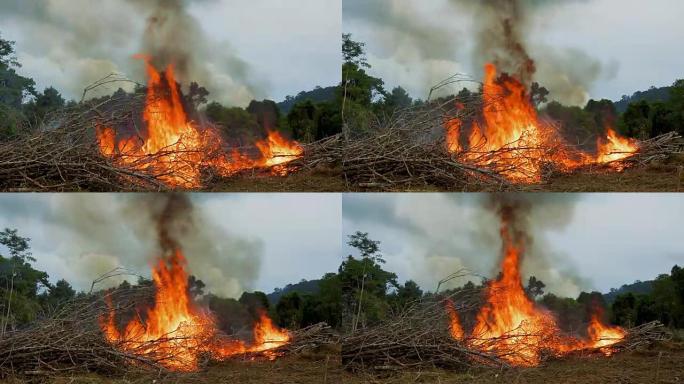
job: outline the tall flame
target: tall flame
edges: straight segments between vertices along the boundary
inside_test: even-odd
[[[465,160],[479,166],[495,166],[503,176],[513,182],[532,183],[541,181],[543,163],[554,163],[560,170],[571,170],[583,165],[607,163],[624,159],[634,154],[638,149],[637,143],[633,140],[622,138],[613,130],[609,128],[605,138],[599,138],[596,155],[589,155],[570,147],[562,138],[556,126],[550,122],[540,119],[525,86],[517,79],[508,75],[498,76],[495,64],[487,63],[484,68],[484,76],[482,92],[483,109],[481,121],[475,120],[471,123],[466,146],[461,145],[461,131],[464,123],[457,117],[450,118],[445,123],[447,151],[456,154],[465,151]]]
[[[527,296],[523,287],[520,268],[523,246],[512,239],[508,222],[504,218],[500,232],[503,243],[503,259],[501,265],[502,273],[497,279],[490,282],[485,291],[486,301],[477,314],[475,326],[469,336],[465,338],[456,313],[451,303],[447,303],[446,311],[450,319],[450,328],[453,339],[463,340],[471,346],[480,350],[496,354],[513,365],[522,366],[533,366],[538,365],[544,352],[558,356],[577,350],[597,348],[606,355],[613,353],[610,346],[624,339],[626,332],[619,327],[611,326],[601,323],[599,311],[593,314],[587,330],[587,339],[583,340],[563,334],[552,313],[540,307]]]
[[[178,371],[193,371],[197,369],[200,354],[205,353],[217,360],[226,359],[237,354],[260,352],[270,359],[277,357],[272,350],[288,343],[291,338],[288,331],[277,328],[265,313],[261,313],[259,319],[253,329],[253,341],[250,345],[240,340],[236,340],[220,333],[217,328],[215,319],[210,312],[196,306],[188,295],[188,275],[186,271],[187,263],[182,253],[178,250],[167,260],[159,260],[151,273],[156,290],[154,305],[141,316],[133,318],[120,331],[117,325],[114,306],[109,299],[110,311],[100,319],[100,326],[106,340],[122,350],[133,354],[157,357],[167,369]]]
[[[188,118],[184,109],[179,89],[175,78],[173,65],[169,65],[163,73],[159,73],[151,63],[149,57],[137,56],[144,59],[148,80],[143,118],[146,128],[144,137],[133,136],[118,138],[115,130],[111,127],[100,127],[97,131],[97,138],[101,153],[121,165],[127,166],[141,172],[148,172],[153,174],[170,187],[196,188],[201,186],[201,171],[205,168],[214,168],[221,176],[230,176],[243,170],[255,168],[271,168],[277,165],[277,169],[273,169],[273,174],[284,175],[289,171],[283,165],[302,156],[304,150],[298,143],[285,139],[277,131],[269,131],[266,139],[257,141],[255,145],[259,152],[259,157],[253,158],[234,150],[230,153],[225,152],[223,142],[217,131],[211,127],[199,127]]]

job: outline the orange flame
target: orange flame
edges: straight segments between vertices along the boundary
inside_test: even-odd
[[[277,131],[269,131],[267,138],[255,144],[261,154],[256,160],[235,150],[228,154],[224,152],[224,143],[216,130],[211,127],[199,127],[188,119],[183,106],[179,89],[175,79],[173,66],[169,65],[161,75],[151,63],[149,57],[138,56],[145,60],[146,71],[149,78],[143,117],[146,127],[146,134],[144,138],[135,136],[117,139],[117,135],[113,127],[100,127],[97,131],[97,138],[100,150],[103,155],[113,159],[117,164],[127,166],[136,170],[153,174],[170,187],[197,188],[201,186],[201,171],[205,168],[214,168],[221,176],[231,176],[243,170],[257,168],[271,168],[278,165],[278,169],[271,172],[278,175],[287,175],[288,169],[283,165],[302,156],[303,148],[296,142],[285,139]]]
[[[522,250],[522,244],[516,244],[511,237],[506,220],[502,222],[501,235],[503,242],[503,250],[502,273],[498,279],[490,282],[486,289],[486,302],[481,308],[476,317],[476,323],[470,335],[466,340],[469,345],[480,350],[496,354],[513,365],[522,366],[534,366],[539,364],[543,351],[558,356],[577,350],[597,348],[606,355],[610,355],[613,351],[608,347],[624,339],[626,333],[623,329],[606,325],[601,322],[599,313],[594,313],[587,330],[588,340],[582,340],[562,333],[552,313],[540,307],[528,297],[523,288],[520,269]],[[448,305],[447,311],[451,320],[451,329],[452,337],[457,340],[463,340],[463,332],[453,307]]]
[[[464,336],[464,333],[458,314],[455,309],[453,301],[449,299],[446,302],[446,308],[449,318],[450,324],[449,322],[450,333],[452,337],[456,340],[462,340]]]
[[[199,354],[206,353],[219,361],[238,354],[253,352],[261,352],[271,360],[277,356],[272,350],[288,343],[290,339],[289,332],[276,327],[265,313],[261,314],[253,329],[253,343],[249,346],[244,341],[232,339],[219,333],[214,317],[211,313],[196,306],[188,295],[188,275],[186,271],[186,260],[180,251],[176,251],[167,261],[160,260],[153,269],[152,276],[156,289],[154,306],[147,311],[143,317],[139,316],[132,319],[120,331],[117,325],[112,301],[108,298],[109,312],[100,319],[100,326],[106,340],[124,351],[137,355],[156,356],[168,370],[182,371],[193,371],[198,369]]]
[[[494,166],[510,181],[520,183],[533,183],[541,181],[543,163],[554,163],[559,169],[568,171],[583,165],[607,163],[629,157],[639,149],[635,141],[617,136],[616,132],[609,127],[606,138],[600,138],[596,156],[591,156],[570,147],[562,138],[556,126],[550,122],[540,119],[525,86],[517,79],[505,75],[497,77],[497,70],[495,64],[487,63],[484,68],[485,72],[482,91],[483,106],[481,122],[476,120],[471,123],[466,146],[460,144],[463,123],[459,117],[450,118],[445,122],[446,138],[446,148],[450,153],[457,154],[465,150],[465,160],[481,167]]]
[[[617,162],[633,155],[639,148],[636,140],[619,136],[610,126],[607,130],[607,136],[604,138],[599,138],[597,141],[597,152],[596,163],[607,163],[619,170],[623,170],[623,165]]]
[[[613,351],[609,348],[606,348],[618,342],[626,337],[627,333],[625,330],[619,327],[609,326],[602,323],[600,318],[601,316],[601,311],[600,309],[593,313],[587,330],[590,339],[587,346],[594,348],[600,348],[603,353],[607,355],[611,355]]]

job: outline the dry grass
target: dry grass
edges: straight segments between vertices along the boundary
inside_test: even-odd
[[[546,362],[543,366],[535,368],[491,369],[474,369],[464,372],[452,372],[440,370],[430,370],[388,373],[384,376],[365,376],[353,374],[344,370],[340,363],[339,351],[332,350],[315,352],[295,358],[283,358],[272,362],[268,361],[229,362],[213,365],[200,372],[189,374],[169,374],[164,376],[146,375],[135,375],[110,378],[94,375],[42,377],[31,381],[24,379],[10,379],[6,383],[17,384],[36,382],[67,384],[110,384],[165,383],[225,383],[258,384],[293,383],[346,383],[353,384],[368,383],[391,384],[428,383],[473,383],[477,384],[516,383],[546,384],[551,383],[586,384],[599,383],[684,383],[684,343],[665,342],[635,351],[622,353],[609,357],[578,357]]]

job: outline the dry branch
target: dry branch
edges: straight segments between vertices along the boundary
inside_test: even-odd
[[[117,94],[111,97],[82,101],[78,104],[61,109],[47,116],[38,130],[23,133],[9,141],[0,142],[0,190],[5,191],[161,191],[169,189],[164,180],[171,168],[158,165],[173,159],[194,158],[187,153],[195,150],[180,150],[176,147],[162,150],[155,154],[138,156],[115,154],[103,157],[95,132],[102,127],[124,127],[142,141],[144,130],[135,123],[140,120],[144,103],[143,95]],[[338,163],[341,156],[341,141],[339,135],[303,145],[304,155],[291,163],[275,166],[290,172]],[[118,78],[106,77],[85,90],[84,95],[112,82],[122,81]],[[203,185],[206,186],[220,177],[208,167],[202,172]],[[217,146],[214,150],[229,153],[233,149],[248,152],[254,148],[224,148]],[[271,169],[253,169],[234,175],[259,172],[270,175]],[[201,153],[200,158],[210,157],[217,154]],[[120,157],[126,157],[125,161],[121,161]],[[173,174],[177,178],[183,175]]]
[[[501,341],[507,337],[515,337],[520,340],[521,332],[509,331],[510,336],[480,340],[471,336],[462,341],[454,339],[450,334],[449,320],[444,301],[448,299],[458,303],[456,307],[459,314],[474,314],[482,303],[482,291],[475,289],[458,291],[449,296],[437,296],[426,302],[419,303],[404,313],[380,325],[362,330],[342,339],[342,361],[346,368],[355,371],[375,372],[382,371],[395,371],[407,369],[464,369],[472,367],[510,367],[507,357],[512,355],[521,356],[518,349],[525,349],[525,344],[516,342],[503,349]],[[625,339],[616,344],[602,348],[589,348],[576,351],[568,355],[582,355],[602,353],[608,349],[613,353],[630,350],[659,341],[667,340],[672,336],[660,322],[653,322],[629,329]],[[529,335],[530,339],[541,345],[553,343],[561,335],[555,334]],[[550,353],[541,355],[542,360],[564,357]],[[498,348],[487,348],[488,345],[498,345]],[[473,345],[472,341],[477,341],[477,346]]]
[[[28,328],[7,332],[0,338],[0,378],[15,375],[22,375],[60,373],[75,371],[82,372],[96,372],[104,374],[117,374],[143,368],[162,369],[158,360],[119,351],[105,340],[98,324],[98,319],[106,309],[104,301],[93,296],[72,301],[63,306],[59,310],[43,319],[37,321]],[[131,310],[130,305],[121,310]]]

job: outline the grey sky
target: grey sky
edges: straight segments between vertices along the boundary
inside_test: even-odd
[[[536,228],[533,234],[538,253],[545,259],[548,270],[542,270],[541,263],[528,257],[523,267],[524,273],[539,275],[551,291],[575,296],[579,291],[596,289],[606,292],[611,288],[635,281],[652,279],[661,273],[668,273],[674,264],[684,265],[684,242],[681,235],[681,219],[684,215],[684,195],[680,194],[530,194],[530,201],[539,201],[538,207],[533,208],[532,221]],[[433,290],[440,279],[464,267],[477,274],[491,277],[497,272],[500,246],[498,220],[492,213],[480,208],[483,195],[473,194],[346,194],[343,198],[343,232],[349,234],[357,230],[370,233],[371,238],[381,241],[388,269],[397,272],[401,280],[413,279],[426,289]],[[554,206],[565,206],[565,218],[550,224],[549,217],[559,212]],[[345,245],[346,254],[352,251]]]
[[[183,0],[187,5],[188,13],[193,16],[209,41],[195,47],[200,55],[200,48],[206,52],[205,66],[215,84],[206,84],[209,88],[214,87],[213,96],[223,102],[243,106],[253,97],[281,100],[286,96],[319,86],[337,85],[340,79],[340,61],[341,5],[339,0]],[[139,0],[5,0],[0,3],[0,32],[3,38],[16,41],[19,60],[23,65],[19,73],[35,79],[40,90],[48,86],[55,86],[68,98],[80,98],[82,89],[94,81],[112,72],[119,72],[139,82],[144,82],[141,62],[131,59],[134,54],[139,53],[147,15],[136,6]],[[246,73],[242,73],[241,63],[245,63]]]
[[[214,292],[230,296],[237,296],[244,290],[256,289],[270,292],[274,288],[297,282],[302,278],[313,279],[335,270],[340,261],[341,199],[340,194],[193,194],[191,198],[203,218],[201,239],[212,243],[210,248],[182,243],[192,273],[203,279]],[[154,225],[147,223],[126,207],[126,201],[131,199],[131,195],[123,194],[1,194],[0,199],[0,228],[16,228],[22,236],[30,237],[37,268],[48,271],[52,282],[64,277],[79,289],[88,289],[93,279],[119,265],[141,275],[149,276],[149,265],[156,255],[154,249],[155,242]],[[210,258],[205,254],[198,254],[194,249],[209,249],[217,256]]]
[[[551,46],[556,51],[572,52],[573,56],[558,54],[558,65],[568,66],[571,72],[585,66],[589,69],[598,66],[602,69],[588,89],[590,97],[617,100],[623,95],[652,86],[671,85],[676,79],[684,78],[684,57],[680,48],[684,39],[684,23],[680,22],[684,11],[684,2],[677,0],[569,0],[536,2],[539,6],[532,12],[529,45],[533,58],[548,55]],[[352,33],[355,39],[367,43],[368,57],[372,68],[371,73],[384,79],[389,89],[400,84],[416,97],[425,98],[431,86],[455,73],[465,73],[479,79],[481,75],[481,68],[474,68],[472,62],[473,37],[471,14],[461,6],[448,4],[450,0],[345,0],[343,7],[343,32]],[[553,65],[549,62],[539,62],[543,71],[553,72]],[[583,58],[585,65],[581,65],[577,58]]]
[[[434,290],[437,281],[462,267],[480,275],[492,276],[497,272],[500,246],[498,217],[482,207],[486,194],[446,194],[192,194],[192,200],[201,219],[196,240],[181,241],[192,272],[205,281],[213,291],[232,296],[254,289],[266,291],[305,279],[315,279],[337,269],[344,256],[355,252],[344,244],[348,236],[358,230],[370,233],[371,238],[381,241],[388,269],[397,272],[401,280],[414,279],[425,289]],[[681,219],[684,215],[684,195],[680,194],[527,194],[533,205],[530,217],[534,245],[526,255],[523,272],[541,277],[551,291],[572,296],[583,290],[607,290],[638,279],[645,280],[669,271],[674,264],[684,264],[684,243],[681,238]],[[32,249],[38,268],[48,271],[52,281],[65,278],[80,289],[87,289],[94,278],[119,265],[139,274],[149,276],[149,266],[156,254],[155,227],[142,217],[140,205],[130,205],[136,196],[128,194],[1,194],[0,199],[0,228],[17,228],[21,235],[32,238]]]

